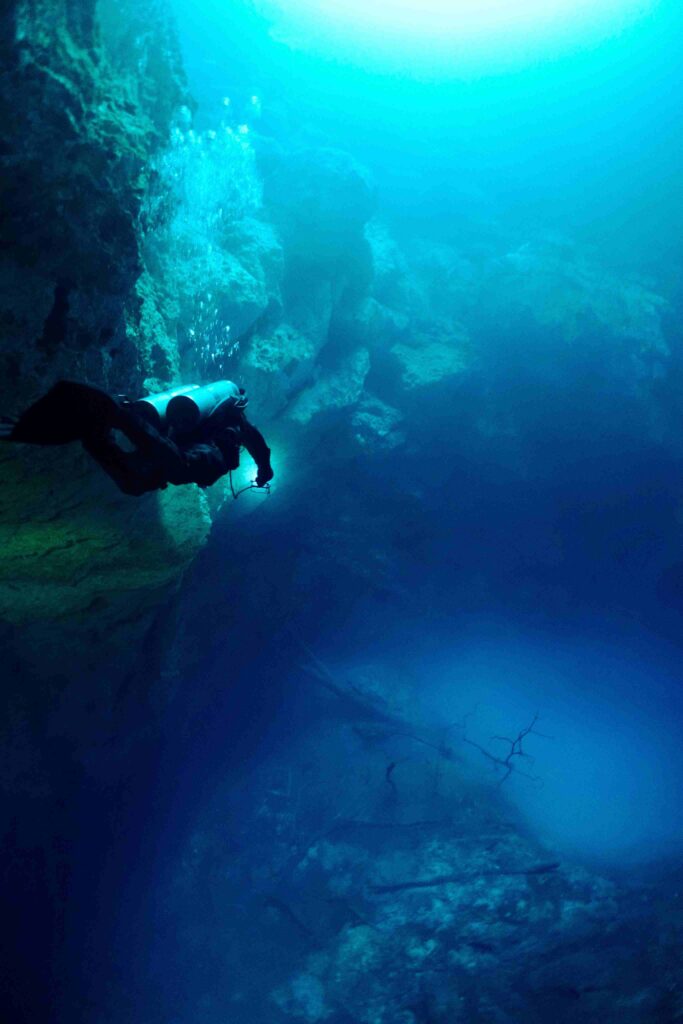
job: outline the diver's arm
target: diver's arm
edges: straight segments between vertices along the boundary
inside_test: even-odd
[[[186,448],[180,448],[169,441],[168,444],[174,446],[180,458],[169,469],[168,478],[170,483],[175,484],[195,483],[202,487],[210,486],[236,466],[219,446],[213,443],[204,443],[192,445]]]
[[[256,483],[258,487],[265,486],[274,476],[270,461],[271,451],[259,430],[246,420],[243,414],[240,424],[240,440],[257,466],[257,471]]]

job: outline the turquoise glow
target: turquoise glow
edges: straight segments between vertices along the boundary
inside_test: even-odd
[[[391,65],[397,70],[415,70],[419,65],[443,72],[461,72],[466,67],[486,65],[507,66],[551,57],[568,50],[587,46],[619,33],[653,9],[660,0],[466,0],[376,0],[370,4],[365,0],[263,0],[257,5],[272,23],[274,35],[292,46],[329,55],[335,59],[373,65]]]

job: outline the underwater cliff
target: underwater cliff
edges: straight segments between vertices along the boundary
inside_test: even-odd
[[[14,417],[62,378],[133,399],[178,385],[232,379],[247,391],[250,415],[271,445],[275,478],[269,492],[249,491],[251,460],[210,487],[172,486],[136,498],[120,493],[79,445],[7,445],[0,450],[0,633],[3,645],[3,1020],[100,1023],[517,1024],[672,1024],[683,1019],[680,631],[683,606],[683,461],[679,101],[682,74],[673,43],[681,17],[668,2],[589,45],[481,71],[369,66],[373,45],[317,51],[324,30],[302,38],[266,5],[150,0],[11,0],[0,14],[0,414]]]

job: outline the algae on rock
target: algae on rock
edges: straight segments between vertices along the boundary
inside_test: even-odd
[[[95,0],[41,4],[20,0],[4,6],[0,18],[0,63],[4,85],[0,105],[0,201],[5,212],[0,231],[0,406],[6,415],[18,412],[62,377],[79,380],[136,397],[145,387],[168,385],[178,374],[178,352],[157,285],[144,268],[142,211],[153,157],[168,139],[170,112],[187,102],[187,92],[164,5],[151,0],[116,8],[116,27],[129,42],[113,38]],[[196,488],[174,489],[135,502],[123,495],[75,445],[52,450],[8,445],[2,451],[3,493],[0,516],[3,555],[0,567],[0,616],[19,660],[39,677],[56,673],[55,649],[60,649],[64,671],[75,680],[106,635],[108,658],[120,658],[123,679],[145,632],[207,537],[209,521],[205,499]]]

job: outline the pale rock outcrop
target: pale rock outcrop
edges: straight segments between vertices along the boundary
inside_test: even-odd
[[[499,331],[514,330],[521,320],[528,318],[547,332],[550,344],[556,346],[559,339],[567,349],[590,352],[596,330],[600,332],[603,366],[615,384],[629,390],[647,384],[665,372],[669,352],[663,329],[663,319],[668,309],[668,302],[643,281],[620,277],[561,238],[526,244],[491,262],[481,284],[489,297],[484,310],[486,321],[495,320]]]
[[[254,404],[266,411],[269,417],[277,416],[283,410],[294,394],[307,384],[312,377],[315,360],[320,346],[307,334],[301,332],[284,321],[272,330],[254,335],[242,355],[240,362],[241,377]]]
[[[409,390],[426,387],[437,383],[447,378],[460,376],[470,367],[472,360],[468,335],[464,329],[457,324],[449,329],[445,326],[430,333],[417,334],[410,343],[401,342],[391,347],[391,352],[400,365],[402,384]]]
[[[405,435],[401,429],[403,415],[399,410],[370,395],[366,395],[362,398],[352,416],[351,423],[354,437],[360,447],[369,452],[392,450],[401,446],[405,440]]]
[[[288,411],[288,417],[298,423],[306,424],[319,412],[343,408],[354,405],[361,397],[365,380],[370,368],[370,358],[366,349],[358,349],[343,360],[339,366],[330,372],[323,373],[313,385],[302,392],[296,399]]]

